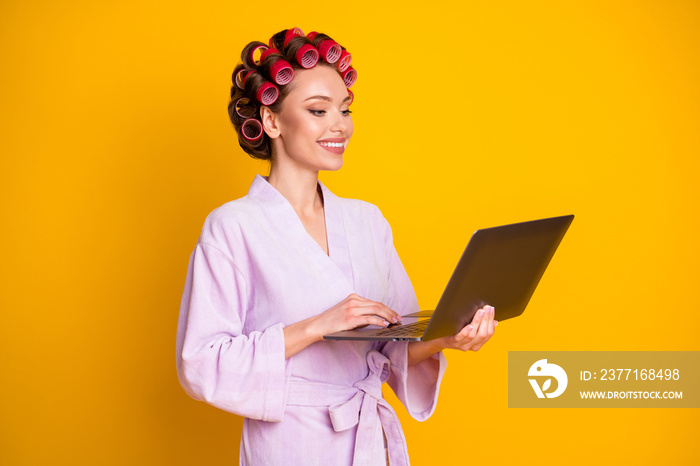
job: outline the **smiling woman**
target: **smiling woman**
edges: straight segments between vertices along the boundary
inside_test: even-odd
[[[357,78],[357,72],[351,67],[352,55],[326,34],[313,32],[306,35],[298,27],[280,32],[271,37],[267,45],[261,42],[253,41],[244,48],[241,55],[241,64],[236,67],[233,74],[229,115],[239,134],[240,146],[253,157],[268,160],[272,157],[271,139],[261,131],[249,134],[243,129],[247,124],[260,128],[264,108],[279,114],[289,94],[302,83],[307,83],[304,91],[311,90],[311,95],[305,92],[297,93],[296,104],[300,103],[299,99],[332,101],[331,90],[338,92],[336,103],[345,105],[344,113],[349,114],[347,107],[352,101],[352,94],[349,89]],[[315,82],[314,78],[301,78],[307,70],[317,72],[325,69],[324,85],[316,87],[317,94],[313,93]],[[319,108],[317,114],[328,110]],[[309,111],[314,111],[314,107],[309,107]],[[337,88],[332,89],[334,82]],[[337,86],[338,80],[342,86]]]
[[[275,161],[271,168],[270,182],[274,184],[281,172],[302,169],[314,171],[339,169],[342,165],[342,156],[353,133],[353,125],[349,107],[350,97],[344,84],[337,71],[327,66],[318,66],[312,69],[299,71],[295,78],[293,88],[284,101],[284,105],[277,113],[266,107],[260,109],[265,132],[271,140]]]
[[[335,197],[318,179],[319,171],[339,169],[354,128],[349,108],[354,96],[347,90],[356,80],[349,53],[327,35],[314,33],[305,35],[296,27],[273,35],[268,45],[253,41],[243,50],[242,64],[235,68],[229,113],[243,149],[253,157],[270,160],[270,176],[255,178],[247,196],[220,206],[208,216],[190,262],[180,310],[177,340],[177,367],[181,384],[192,397],[245,417],[240,453],[240,464],[282,465],[409,464],[408,453],[398,417],[382,396],[382,383],[387,382],[413,417],[422,421],[433,413],[446,363],[441,349],[477,350],[494,334],[493,308],[485,307],[460,334],[427,342],[325,341],[323,335],[370,324],[386,327],[419,310],[414,290],[394,247],[390,228],[377,207],[362,201]]]

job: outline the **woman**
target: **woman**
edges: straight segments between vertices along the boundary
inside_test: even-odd
[[[349,108],[353,98],[348,88],[356,78],[348,53],[325,34],[304,34],[296,28],[273,35],[268,45],[253,41],[242,51],[243,64],[235,69],[229,112],[243,148],[254,157],[270,160],[270,177],[255,177],[247,196],[220,206],[209,215],[190,261],[178,326],[178,373],[183,387],[193,397],[245,417],[240,453],[240,464],[387,464],[409,464],[403,433],[393,409],[382,399],[381,386],[387,381],[414,419],[423,420],[432,415],[446,363],[442,349],[478,350],[494,333],[493,307],[482,308],[472,323],[456,335],[428,342],[390,342],[324,341],[322,335],[369,324],[386,326],[419,309],[413,288],[394,248],[390,227],[375,206],[361,201],[335,197],[318,179],[319,170],[339,170],[354,127]]]

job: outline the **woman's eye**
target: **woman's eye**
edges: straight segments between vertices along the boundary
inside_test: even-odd
[[[352,111],[348,109],[349,110],[345,110],[341,112],[344,116],[349,116],[352,112]]]
[[[318,116],[322,116],[326,113],[325,110],[318,110],[310,109],[309,112],[313,115]]]

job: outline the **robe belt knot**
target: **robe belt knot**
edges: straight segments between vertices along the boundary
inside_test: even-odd
[[[353,397],[347,401],[334,403],[329,406],[329,412],[334,430],[342,431],[358,425],[354,453],[353,465],[359,465],[372,464],[376,462],[376,453],[368,446],[373,444],[374,439],[382,434],[379,430],[383,429],[386,440],[391,465],[409,465],[406,441],[397,416],[392,407],[384,400],[381,389],[382,385],[388,378],[390,374],[390,359],[375,350],[367,353],[367,360],[370,371],[369,375],[363,380],[356,382],[353,386],[357,391]]]
[[[390,463],[393,466],[409,465],[406,441],[397,416],[394,410],[384,399],[382,393],[382,384],[388,380],[390,373],[390,360],[382,354],[374,350],[367,353],[366,358],[370,372],[366,378],[355,383],[352,387],[326,383],[305,381],[297,379],[291,381],[288,390],[286,405],[293,406],[328,407],[331,422],[334,430],[340,432],[357,426],[357,431],[354,451],[353,466],[376,464],[379,457],[383,462],[383,451],[373,451],[372,446],[382,442],[382,428],[386,439]]]

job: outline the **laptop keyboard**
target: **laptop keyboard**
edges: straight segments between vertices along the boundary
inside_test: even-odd
[[[414,323],[396,326],[377,331],[376,334],[383,337],[407,337],[421,335],[424,331],[429,323],[430,319],[424,319]]]

